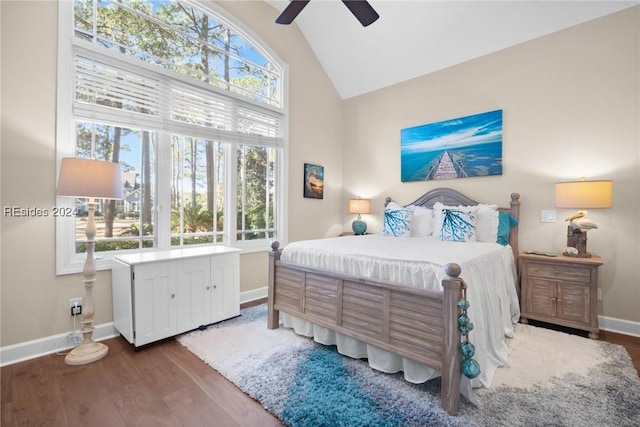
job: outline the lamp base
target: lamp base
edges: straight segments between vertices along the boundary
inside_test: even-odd
[[[103,358],[108,354],[109,348],[104,344],[92,341],[81,344],[69,352],[65,357],[65,363],[68,365],[82,365],[94,362]]]
[[[357,219],[352,222],[352,228],[353,232],[357,235],[361,235],[365,234],[367,227],[366,222],[362,220],[358,219]]]
[[[578,253],[576,254],[570,254],[568,253],[564,255],[582,258],[589,258],[593,255],[586,250],[587,244],[587,232],[577,229],[574,230],[571,226],[568,226],[567,237],[567,247],[572,247],[577,249]]]

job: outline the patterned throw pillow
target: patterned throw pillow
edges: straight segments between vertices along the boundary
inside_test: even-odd
[[[413,214],[410,209],[402,207],[392,202],[386,206],[384,213],[384,221],[381,234],[383,235],[401,237],[408,237],[410,236]]]
[[[440,232],[440,239],[446,241],[467,242],[476,240],[476,215],[474,212],[454,209],[442,209],[442,226]]]

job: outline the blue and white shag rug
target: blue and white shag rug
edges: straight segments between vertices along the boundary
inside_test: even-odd
[[[515,337],[509,340],[509,366],[498,369],[491,388],[476,390],[477,407],[463,399],[458,416],[449,416],[440,406],[440,380],[436,379],[420,385],[407,383],[401,374],[384,374],[371,369],[366,361],[341,356],[334,347],[320,345],[287,329],[268,330],[266,326],[266,304],[241,310],[241,316],[179,337],[179,342],[275,415],[286,426],[308,427],[325,426],[408,426],[587,426],[591,427],[640,426],[640,379],[624,347],[527,325],[517,325]]]

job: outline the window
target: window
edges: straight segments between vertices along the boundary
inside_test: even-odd
[[[221,244],[241,246],[246,249],[266,250],[271,239],[284,239],[283,189],[286,184],[285,104],[286,68],[264,45],[233,24],[233,19],[211,3],[170,0],[76,0],[72,2],[60,2],[58,109],[58,158],[73,156],[116,162],[121,164],[124,200],[100,202],[96,214],[98,267],[105,268],[110,257],[128,250],[160,249],[199,244]],[[57,218],[58,274],[80,271],[86,250],[84,200],[68,201],[59,198],[59,204],[77,205],[78,215],[73,218]]]
[[[206,243],[220,243],[224,242],[224,144],[191,137],[184,137],[174,136],[172,143],[171,221],[171,246],[177,246]]]
[[[275,235],[275,225],[273,221],[275,214],[274,206],[275,194],[275,174],[276,154],[273,148],[239,145],[237,149],[237,203],[236,207],[237,215],[237,241],[244,241],[258,239],[273,239]]]

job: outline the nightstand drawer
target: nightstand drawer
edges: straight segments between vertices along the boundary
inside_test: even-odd
[[[587,267],[580,267],[557,264],[552,264],[532,262],[527,262],[527,275],[532,276],[552,279],[554,280],[561,281],[580,282],[588,284],[591,282],[591,269]]]

